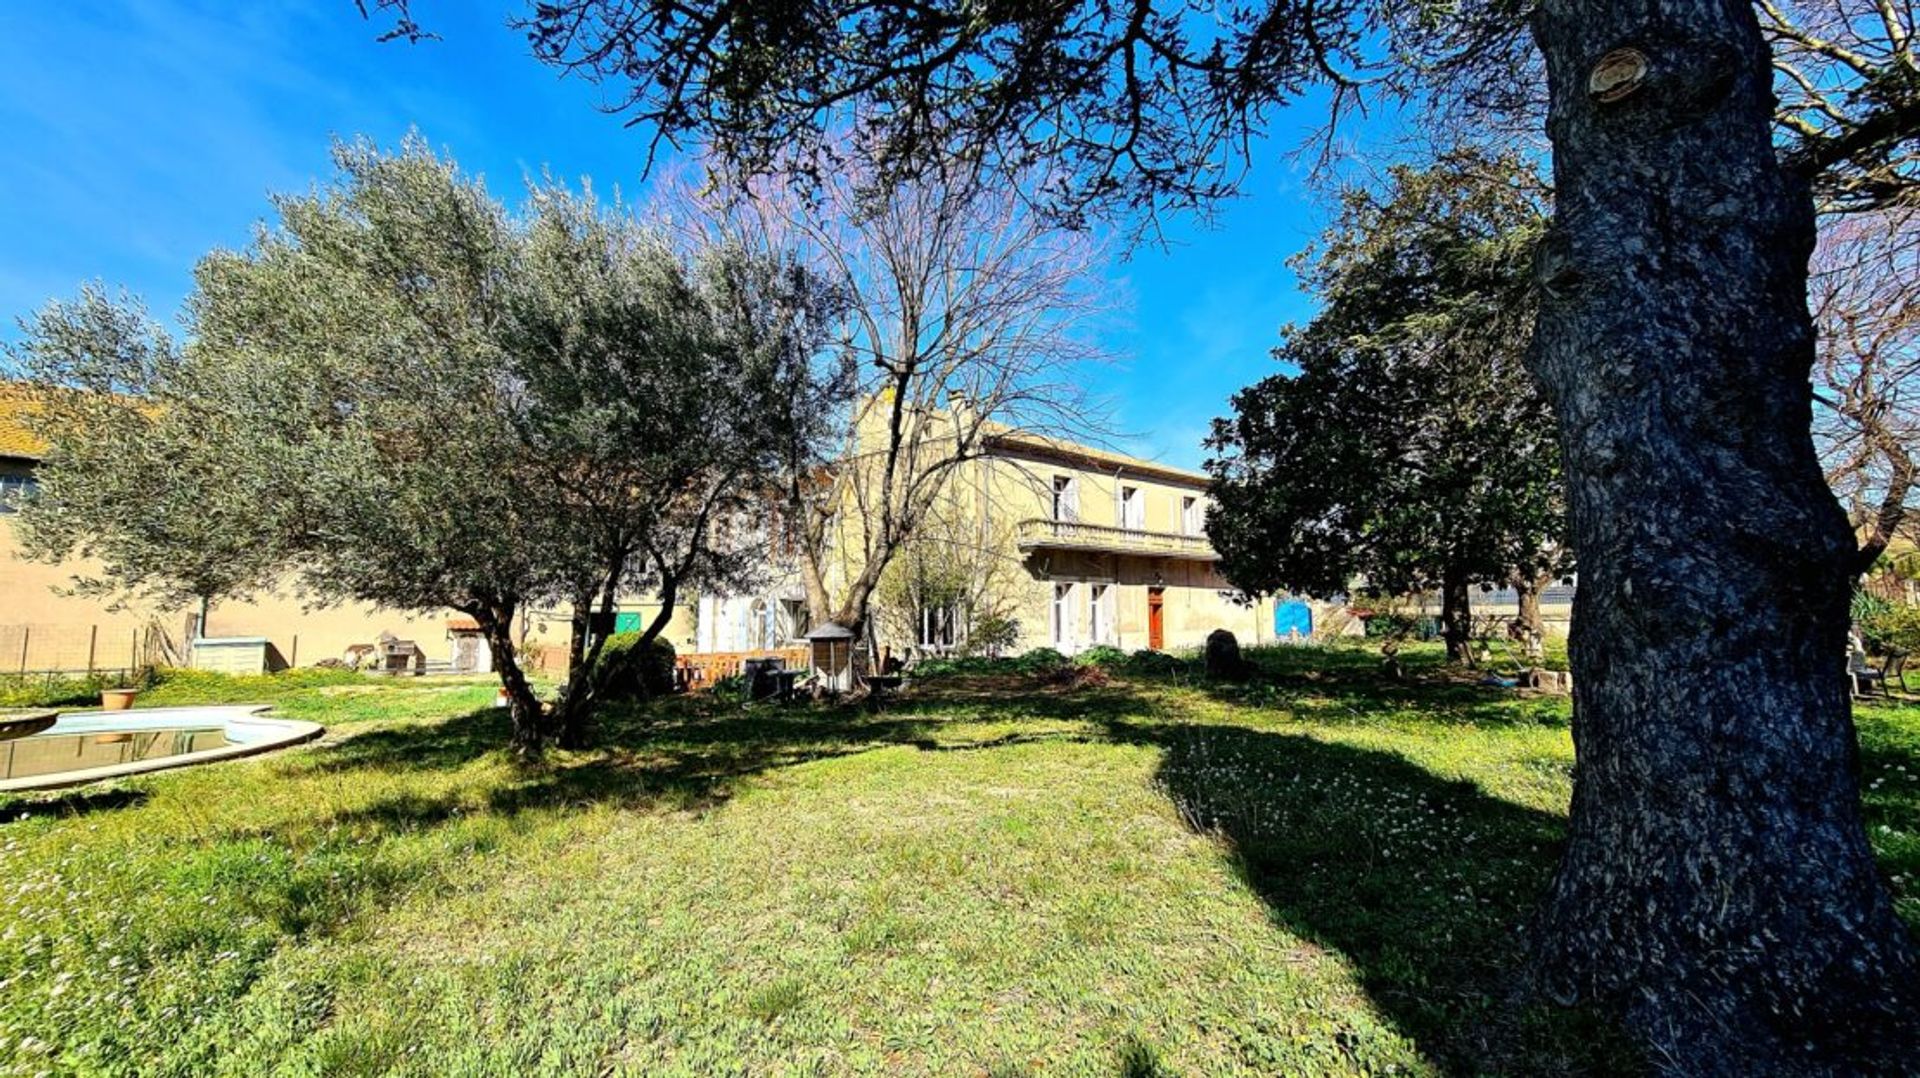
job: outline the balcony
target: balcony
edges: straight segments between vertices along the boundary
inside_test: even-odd
[[[1117,527],[1073,521],[1045,519],[1029,519],[1018,523],[1017,547],[1024,553],[1039,549],[1059,549],[1210,561],[1217,561],[1219,557],[1206,537]]]

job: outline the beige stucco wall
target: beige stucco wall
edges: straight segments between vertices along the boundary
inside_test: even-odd
[[[1149,466],[1130,467],[1110,457],[1096,466],[1047,456],[1007,453],[972,462],[957,473],[946,493],[945,515],[973,523],[1006,570],[995,575],[1022,629],[1016,650],[1055,645],[1051,616],[1054,583],[1072,584],[1062,650],[1078,650],[1097,642],[1132,650],[1147,647],[1149,589],[1164,587],[1165,646],[1170,649],[1197,648],[1212,629],[1227,628],[1248,645],[1271,638],[1271,603],[1244,604],[1209,562],[1194,559],[1056,550],[1019,551],[1014,541],[1019,521],[1050,517],[1054,475],[1071,475],[1079,487],[1079,519],[1091,524],[1118,525],[1116,492],[1121,485],[1136,487],[1144,499],[1144,529],[1153,532],[1180,533],[1182,498],[1205,498],[1202,477],[1170,477]],[[33,669],[121,668],[152,660],[143,642],[157,629],[182,653],[193,609],[112,609],[106,600],[65,594],[74,577],[97,569],[84,563],[49,565],[20,559],[11,518],[0,515],[0,673]],[[350,645],[372,643],[383,632],[416,641],[433,660],[452,660],[453,643],[447,622],[462,617],[452,610],[423,614],[351,604],[311,608],[288,590],[249,600],[217,603],[209,617],[209,636],[268,638],[280,659],[301,666],[342,656]],[[533,610],[524,615],[520,636],[530,648],[563,655],[570,624],[564,610]],[[680,651],[695,651],[700,635],[697,595],[680,603],[666,636]],[[1088,586],[1101,582],[1112,588],[1112,629],[1104,641],[1095,641]],[[829,580],[842,588],[859,543],[843,532]],[[621,605],[648,620],[658,604],[642,596]],[[844,514],[844,529],[861,527],[858,514]],[[790,584],[773,590],[783,596],[793,591]]]
[[[1149,647],[1149,592],[1157,586],[1163,591],[1164,649],[1171,650],[1198,649],[1212,630],[1226,628],[1246,646],[1271,638],[1271,604],[1264,602],[1250,604],[1234,601],[1230,587],[1206,564],[1184,559],[1164,559],[1125,555],[1059,551],[1035,553],[1029,560],[1029,580],[1020,598],[1021,648],[1051,646],[1070,653],[1100,643],[1131,651]],[[1111,628],[1105,639],[1095,639],[1092,588],[1103,584],[1110,588]],[[1055,637],[1052,607],[1055,584],[1068,585],[1063,632]]]
[[[180,655],[184,653],[194,608],[158,609],[144,603],[116,611],[108,600],[69,594],[75,576],[98,572],[98,565],[82,561],[48,564],[21,559],[12,516],[0,515],[0,675],[21,670],[81,670],[93,668],[118,669],[153,661],[144,644],[152,631],[162,633]],[[464,617],[452,610],[423,614],[357,604],[311,607],[287,589],[252,600],[215,603],[208,618],[208,635],[219,637],[265,637],[285,663],[306,667],[327,658],[342,658],[350,644],[371,644],[383,632],[416,641],[432,660],[452,660],[453,642],[447,623]],[[523,617],[520,631],[526,646],[564,651],[570,626],[566,612],[534,610]],[[676,647],[691,649],[694,615],[683,603],[667,630]],[[657,601],[637,599],[620,607],[640,614],[643,625],[658,609]]]
[[[955,470],[937,514],[949,531],[971,540],[996,560],[993,581],[1021,626],[1016,650],[1052,645],[1073,652],[1099,642],[1129,650],[1147,648],[1149,590],[1163,588],[1165,649],[1197,649],[1212,630],[1226,627],[1246,645],[1271,639],[1272,603],[1244,603],[1209,560],[1192,557],[1090,552],[1042,548],[1023,553],[1018,546],[1019,522],[1051,518],[1055,476],[1071,477],[1078,491],[1078,521],[1111,527],[1121,527],[1120,488],[1133,487],[1142,501],[1139,531],[1197,535],[1183,518],[1183,500],[1194,499],[1201,517],[1206,505],[1206,477],[1081,447],[1001,444],[992,454]],[[837,590],[858,567],[860,514],[844,511],[829,572],[829,585]],[[1110,587],[1111,625],[1105,639],[1096,641],[1090,588],[1096,583]],[[1056,641],[1051,604],[1056,582],[1070,585],[1067,623]],[[882,641],[903,647],[911,641]]]
[[[75,577],[98,571],[98,565],[82,561],[49,564],[21,559],[12,517],[0,516],[0,674],[25,669],[86,669],[90,650],[96,667],[117,669],[142,660],[140,641],[150,629],[164,633],[175,647],[184,649],[194,608],[160,609],[144,603],[115,611],[107,599],[69,594]],[[453,612],[424,616],[361,606],[346,606],[309,610],[293,595],[283,592],[248,602],[216,602],[209,615],[209,636],[266,637],[284,658],[296,665],[310,665],[324,658],[340,657],[350,644],[371,643],[382,630],[417,641],[435,658],[451,656],[445,625]]]
[[[1021,647],[1054,646],[1072,652],[1099,642],[1131,651],[1148,647],[1149,593],[1156,587],[1163,589],[1164,648],[1176,650],[1198,648],[1213,629],[1226,628],[1248,645],[1271,638],[1271,603],[1244,601],[1210,561],[1185,557],[1043,549],[1008,554],[1022,560]],[[1143,462],[1131,463],[1113,458],[1084,462],[1048,453],[1007,450],[974,465],[964,486],[982,518],[992,523],[996,533],[1013,531],[1020,521],[1051,518],[1054,477],[1070,477],[1077,488],[1077,520],[1088,524],[1121,527],[1120,489],[1130,486],[1143,501],[1139,522],[1143,531],[1170,534],[1193,534],[1183,519],[1183,500],[1196,499],[1202,515],[1206,504],[1204,477],[1183,475]],[[1111,587],[1111,629],[1105,640],[1095,640],[1091,589],[1096,583]],[[1066,626],[1056,635],[1052,607],[1055,583],[1069,584]]]
[[[1194,498],[1204,513],[1206,477],[1109,454],[1037,447],[1031,452],[1004,445],[989,456],[954,470],[926,532],[941,531],[940,543],[971,543],[999,598],[1020,624],[1015,651],[1051,645],[1073,652],[1100,642],[1132,651],[1149,646],[1148,611],[1150,589],[1164,589],[1164,647],[1170,650],[1198,648],[1213,629],[1226,628],[1248,645],[1272,639],[1272,603],[1243,603],[1210,561],[1190,557],[1018,549],[1019,522],[1051,517],[1053,477],[1070,475],[1079,488],[1079,521],[1119,527],[1118,490],[1134,486],[1142,499],[1141,531],[1183,534],[1183,499]],[[862,532],[867,525],[857,493],[843,486],[844,503],[830,539],[826,576],[830,593],[839,596],[864,560]],[[738,609],[756,596],[706,597],[701,604],[714,623],[696,634],[707,650],[732,651],[744,646],[735,631]],[[1104,640],[1095,640],[1089,587],[1096,582],[1111,587],[1111,630]],[[1064,636],[1056,643],[1051,617],[1054,584],[1072,585]],[[763,595],[770,602],[799,593],[797,581],[775,573],[776,582]],[[910,649],[917,641],[882,639],[883,645]],[[950,443],[928,445],[930,453],[950,452]]]

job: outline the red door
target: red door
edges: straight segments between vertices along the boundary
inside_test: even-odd
[[[1148,594],[1148,647],[1154,651],[1164,650],[1164,587],[1150,587]]]

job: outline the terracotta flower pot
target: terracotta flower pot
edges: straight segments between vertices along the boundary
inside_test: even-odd
[[[122,689],[103,689],[101,693],[101,703],[103,711],[118,711],[131,709],[138,693],[136,689],[120,688]]]

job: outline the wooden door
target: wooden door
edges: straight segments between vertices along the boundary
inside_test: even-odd
[[[1151,587],[1148,592],[1148,645],[1151,650],[1164,650],[1164,587]]]
[[[455,672],[466,673],[476,673],[487,672],[482,663],[482,649],[485,641],[477,634],[469,633],[462,633],[455,636],[452,668]]]

